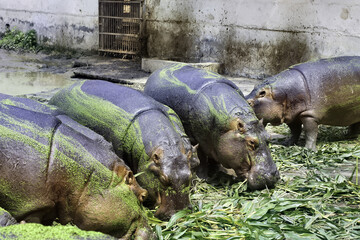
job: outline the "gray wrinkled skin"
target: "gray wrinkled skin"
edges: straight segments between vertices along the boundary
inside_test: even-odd
[[[220,164],[226,168],[233,169],[239,178],[248,180],[249,189],[258,189],[274,186],[280,176],[267,146],[265,130],[244,98],[240,90],[230,81],[215,73],[195,68],[185,64],[174,64],[158,70],[151,75],[146,83],[144,92],[158,101],[172,108],[179,116],[184,125],[185,131],[192,140],[192,144],[199,144],[198,154],[201,163],[197,173],[200,177],[212,177],[210,171],[216,168]]]
[[[338,126],[349,126],[350,134],[355,135],[359,134],[360,124],[360,57],[355,56],[351,57],[347,56],[320,60],[313,62],[309,62],[296,65],[274,76],[264,80],[264,82],[255,87],[251,93],[246,98],[249,103],[253,108],[258,118],[263,120],[265,127],[269,122],[273,125],[277,125],[285,123],[289,126],[292,135],[287,144],[295,144],[298,140],[303,128],[306,136],[306,147],[316,151],[316,142],[319,124]]]

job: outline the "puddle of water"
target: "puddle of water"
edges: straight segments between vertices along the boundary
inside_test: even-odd
[[[71,79],[63,75],[50,73],[46,72],[0,72],[0,93],[12,95],[28,94],[37,93],[44,91],[49,91],[54,89],[59,88],[72,84],[73,82]]]

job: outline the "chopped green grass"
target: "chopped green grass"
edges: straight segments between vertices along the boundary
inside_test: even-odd
[[[150,222],[159,239],[229,239],[299,239],[360,239],[360,187],[356,184],[357,174],[357,160],[360,156],[360,144],[358,140],[346,141],[344,128],[338,128],[320,127],[318,151],[314,152],[298,146],[286,147],[276,143],[269,144],[273,158],[277,165],[281,174],[281,179],[274,189],[267,189],[260,191],[247,191],[246,181],[233,184],[225,180],[220,183],[208,183],[200,179],[195,179],[191,194],[191,198],[193,206],[193,210],[183,210],[177,213],[167,222],[163,222],[153,217],[153,211],[148,211]],[[285,126],[272,127],[272,132],[283,134],[289,133]]]

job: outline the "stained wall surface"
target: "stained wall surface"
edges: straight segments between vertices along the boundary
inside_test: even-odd
[[[23,31],[27,31],[34,28],[37,31],[40,42],[69,48],[88,49],[97,49],[98,43],[98,0],[38,0],[34,1],[14,0],[0,0],[0,32],[4,32],[6,28],[6,24],[10,24],[10,29],[16,28]]]
[[[250,0],[195,0],[179,1],[157,0],[146,0],[146,13],[147,51],[150,57],[156,57],[165,59],[200,62],[213,61],[223,63],[227,74],[261,78],[265,76],[275,74],[294,64],[312,59],[345,55],[360,55],[360,1],[356,0]]]
[[[148,56],[162,59],[198,62],[216,61],[223,64],[226,74],[259,78],[277,73],[294,64],[312,59],[345,55],[360,55],[360,0],[221,0],[189,0],[183,1],[161,0],[144,0],[145,6],[145,33],[144,40],[146,47],[145,52]],[[0,0],[0,32],[5,32],[5,24],[10,24],[10,28],[15,27],[21,30],[35,29],[38,33],[41,42],[67,47],[85,49],[98,49],[98,0],[40,0],[34,1],[12,0]]]

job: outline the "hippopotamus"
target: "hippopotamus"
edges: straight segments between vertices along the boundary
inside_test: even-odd
[[[295,144],[298,140],[302,130],[302,124],[305,134],[306,140],[305,147],[310,149],[315,150],[319,124],[339,126],[350,126],[350,133],[355,135],[359,133],[360,125],[360,57],[356,56],[343,56],[298,64],[291,67],[274,76],[268,78],[254,88],[250,94],[245,97],[253,108],[258,118],[263,120],[264,125],[270,123],[275,126],[280,124],[285,123],[289,126],[292,135],[287,144]]]
[[[190,138],[193,144],[199,143],[198,155],[201,163],[198,172],[200,177],[211,177],[213,173],[201,170],[207,167],[211,169],[220,164],[226,168],[233,169],[239,179],[247,179],[249,189],[260,189],[273,186],[279,178],[279,173],[267,146],[267,134],[253,111],[244,98],[242,93],[235,84],[216,73],[192,67],[182,63],[176,63],[157,70],[151,74],[146,83],[144,92],[158,101],[172,108],[179,116],[184,125],[185,131]]]
[[[196,149],[190,143],[184,131],[180,120],[173,110],[135,89],[104,81],[89,80],[78,82],[62,89],[50,99],[49,103],[58,107],[68,115],[78,122],[100,134],[113,144],[115,152],[123,158],[137,176],[139,184],[149,192],[146,205],[150,207],[159,206],[154,216],[163,219],[168,218],[178,210],[185,208],[190,205],[189,194],[190,181],[192,176],[192,167],[197,166]]]
[[[114,153],[111,145],[103,137],[88,129],[54,109],[30,99],[21,98],[0,94],[0,206],[11,214],[17,221],[31,222],[51,225],[55,219],[62,224],[72,223],[84,230],[93,230],[128,239],[133,235],[141,239],[150,239],[152,235],[140,202],[147,192],[138,185],[130,168]],[[4,220],[11,218],[4,216]]]

